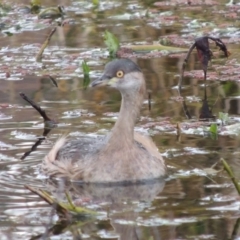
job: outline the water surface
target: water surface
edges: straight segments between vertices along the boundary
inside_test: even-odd
[[[196,37],[208,34],[222,38],[233,54],[226,60],[212,44],[212,49],[215,54],[210,68],[206,89],[209,104],[216,118],[220,133],[215,140],[209,136],[209,122],[202,123],[198,120],[204,94],[204,87],[200,64],[195,51],[188,62],[182,91],[180,97],[176,87],[184,54],[176,55],[166,54],[162,57],[136,60],[145,75],[148,89],[151,93],[152,109],[148,109],[147,96],[136,129],[151,135],[165,159],[170,173],[164,181],[145,186],[131,186],[99,189],[91,188],[84,189],[80,186],[68,186],[73,198],[89,208],[94,209],[100,214],[92,219],[84,219],[71,226],[62,227],[60,235],[51,235],[50,239],[76,239],[77,234],[86,239],[238,239],[239,199],[230,179],[219,164],[212,170],[212,166],[223,157],[232,166],[237,178],[240,179],[239,162],[239,145],[238,124],[240,120],[239,95],[239,25],[234,14],[240,11],[240,4],[226,5],[228,1],[219,1],[214,4],[207,0],[202,6],[193,1],[187,6],[184,1],[160,1],[154,4],[154,1],[100,1],[100,5],[96,7],[89,1],[56,1],[51,5],[46,1],[42,1],[43,7],[64,5],[67,19],[72,23],[58,28],[43,56],[42,63],[35,62],[35,57],[47,35],[55,25],[45,20],[38,20],[36,15],[21,13],[18,9],[24,5],[12,0],[14,6],[2,16],[2,21],[5,25],[0,37],[0,152],[1,216],[0,223],[1,239],[30,239],[51,229],[58,219],[51,207],[24,188],[25,184],[54,192],[58,186],[46,182],[39,173],[39,166],[43,158],[60,135],[67,133],[74,137],[104,134],[110,130],[116,118],[120,103],[120,95],[116,90],[103,88],[82,90],[82,77],[81,62],[84,58],[91,68],[91,78],[96,79],[103,70],[108,54],[102,37],[105,30],[113,32],[119,39],[122,44],[144,43],[166,38],[172,39],[176,46],[190,47]],[[59,124],[48,135],[47,140],[23,160],[19,160],[43,134],[43,120],[35,110],[19,97],[19,92],[23,92],[47,111],[48,115],[57,120]],[[229,113],[227,126],[220,126],[219,112]],[[45,75],[54,76],[60,86],[55,88]],[[187,118],[182,108],[184,99],[192,119]],[[177,123],[181,126],[181,136],[177,136]],[[6,37],[6,31],[13,32],[11,37]],[[22,26],[18,31],[15,25]],[[231,130],[227,127],[234,124]],[[92,194],[96,199],[92,201]]]

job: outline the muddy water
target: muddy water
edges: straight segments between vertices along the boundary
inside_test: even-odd
[[[59,1],[55,4],[65,5],[66,16],[72,23],[58,29],[44,55],[42,63],[36,63],[35,58],[41,44],[53,27],[46,20],[40,21],[32,14],[23,15],[17,10],[23,5],[16,5],[2,19],[10,24],[5,26],[5,31],[13,31],[13,36],[9,37],[2,33],[0,40],[0,160],[0,204],[0,223],[1,239],[28,239],[43,234],[43,240],[49,235],[53,239],[78,239],[79,234],[84,239],[216,239],[238,239],[239,203],[237,193],[219,163],[214,169],[210,168],[222,158],[226,159],[233,168],[237,178],[240,179],[239,168],[239,147],[238,122],[240,121],[238,69],[240,58],[238,50],[240,38],[238,24],[233,15],[240,9],[238,5],[226,6],[227,1],[219,1],[219,4],[211,5],[210,1],[205,1],[205,5],[196,5],[194,0],[191,5],[185,5],[179,1],[177,7],[175,1],[170,1],[170,6],[158,1],[158,8],[148,1],[101,1],[101,5],[95,8],[88,1]],[[170,173],[165,180],[144,186],[104,187],[84,187],[78,184],[67,186],[74,199],[89,208],[97,210],[98,216],[88,219],[81,219],[70,226],[62,226],[57,230],[53,228],[58,218],[48,205],[24,188],[26,184],[53,192],[62,187],[62,184],[50,183],[38,172],[41,160],[61,134],[68,133],[74,137],[104,134],[110,130],[116,118],[120,103],[120,94],[112,89],[93,89],[82,90],[82,73],[79,67],[82,60],[86,59],[91,68],[91,78],[94,79],[100,75],[107,60],[107,55],[101,34],[107,29],[115,34],[122,44],[151,42],[174,34],[177,44],[183,41],[183,47],[188,48],[196,36],[206,33],[223,38],[233,55],[227,60],[220,56],[217,49],[213,47],[216,56],[209,70],[209,80],[206,87],[209,105],[217,118],[213,121],[219,125],[219,135],[216,140],[209,136],[209,122],[202,123],[198,120],[204,94],[204,85],[200,73],[200,78],[193,75],[201,68],[195,52],[191,55],[180,97],[176,87],[178,81],[179,71],[184,55],[169,55],[158,58],[136,60],[146,76],[147,87],[151,93],[151,112],[146,101],[143,106],[140,119],[136,127],[139,131],[151,134],[165,159]],[[19,97],[19,92],[23,92],[47,111],[48,115],[58,121],[58,126],[49,133],[47,139],[23,160],[19,159],[29,151],[43,133],[43,121],[37,112]],[[230,113],[226,126],[220,126],[219,112]],[[43,75],[48,74],[54,76],[59,84],[58,89]],[[183,98],[191,116],[191,120],[186,117],[183,106]],[[18,23],[22,28],[15,32],[10,26]],[[177,123],[181,129],[181,135],[177,134]],[[144,17],[149,6],[149,19]],[[47,8],[48,1],[42,1],[43,6]],[[235,66],[232,71],[225,73],[231,66]],[[221,69],[226,64],[227,69]],[[15,22],[10,22],[13,17]]]

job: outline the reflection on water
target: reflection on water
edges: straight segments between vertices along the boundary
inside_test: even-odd
[[[71,195],[76,205],[81,204],[99,211],[99,215],[97,218],[108,222],[110,229],[99,229],[99,226],[94,223],[95,219],[90,216],[83,219],[77,220],[72,224],[72,229],[76,228],[76,225],[81,225],[81,231],[85,234],[92,235],[92,232],[98,232],[100,236],[105,237],[115,236],[115,238],[119,236],[119,239],[138,239],[143,237],[143,233],[136,220],[141,218],[143,215],[141,213],[145,208],[149,207],[157,195],[161,193],[165,183],[163,179],[152,182],[137,184],[114,185],[98,184],[80,184],[76,183],[72,184],[66,184],[59,182],[47,181],[47,187],[60,200],[62,194],[61,189],[67,190]],[[64,231],[66,227],[68,228],[71,226],[67,225],[60,230]],[[53,231],[52,227],[48,231]],[[91,230],[89,233],[89,227]],[[104,223],[99,223],[100,225]],[[56,228],[55,224],[54,228]]]
[[[169,174],[164,182],[158,182],[151,185],[104,188],[72,184],[67,187],[74,200],[80,204],[96,210],[99,214],[92,219],[84,219],[71,225],[56,226],[57,218],[47,204],[24,188],[25,184],[51,191],[55,194],[59,186],[48,182],[39,174],[39,164],[52,145],[61,134],[70,132],[73,137],[104,134],[111,128],[119,110],[120,94],[112,89],[93,89],[82,90],[82,73],[79,67],[82,59],[86,59],[91,68],[91,79],[97,78],[106,62],[107,51],[101,50],[103,46],[102,33],[106,29],[116,34],[122,43],[151,41],[170,34],[183,34],[183,37],[190,36],[190,41],[194,37],[189,35],[198,29],[196,25],[188,27],[178,25],[168,25],[160,22],[164,15],[168,24],[172,18],[171,14],[177,14],[183,23],[188,18],[179,11],[180,7],[157,8],[149,15],[149,19],[144,19],[146,8],[152,1],[125,1],[122,5],[117,1],[101,1],[100,10],[94,10],[88,1],[57,1],[56,4],[65,5],[68,17],[75,19],[75,24],[59,28],[52,39],[49,47],[44,53],[43,63],[35,63],[35,57],[41,44],[51,29],[42,23],[36,26],[35,30],[27,28],[33,19],[34,25],[38,21],[31,15],[27,16],[22,25],[23,30],[15,34],[11,38],[1,35],[0,42],[0,162],[0,209],[1,213],[0,224],[1,239],[29,239],[49,232],[59,235],[51,239],[71,239],[76,235],[88,239],[142,239],[146,240],[169,239],[234,239],[240,236],[238,232],[239,203],[235,189],[219,164],[210,173],[209,169],[222,157],[232,166],[237,178],[240,179],[239,168],[239,137],[232,134],[220,134],[217,140],[213,140],[205,134],[209,122],[199,125],[198,118],[206,95],[212,114],[218,118],[218,112],[227,112],[231,115],[229,121],[236,124],[240,121],[239,81],[207,81],[206,86],[196,77],[188,75],[184,78],[181,97],[176,87],[183,55],[172,55],[154,59],[137,59],[146,77],[147,87],[151,92],[152,104],[150,113],[147,102],[143,105],[137,129],[151,134],[168,164]],[[39,114],[20,98],[19,92],[23,92],[45,109],[50,117],[58,121],[58,127],[52,130],[41,144],[22,161],[20,159],[43,135],[44,124]],[[220,20],[212,17],[213,10],[210,6],[203,11],[196,7],[187,11],[188,17],[211,20],[220,29]],[[185,70],[189,71],[202,69],[193,53]],[[48,79],[43,77],[46,73],[53,75],[58,82],[59,88],[54,87]],[[239,59],[238,44],[232,44],[234,58]],[[213,59],[213,67],[217,64],[224,65],[226,60]],[[181,137],[177,137],[177,123],[182,123]],[[183,107],[184,102],[192,120],[187,119]],[[220,1],[222,5],[214,7],[224,9],[227,1]],[[150,22],[157,12],[159,21]],[[14,18],[24,19],[15,12]],[[50,1],[41,1],[47,6]],[[221,34],[227,40],[229,35]],[[6,72],[11,76],[6,79]],[[209,74],[213,72],[210,66]]]

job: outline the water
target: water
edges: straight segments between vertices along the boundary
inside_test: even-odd
[[[195,5],[195,1],[191,1],[191,5],[184,5],[185,1],[174,7],[176,1],[169,1],[170,5],[165,7],[163,0],[158,2],[158,9],[149,1],[101,1],[100,6],[95,8],[90,1],[58,1],[54,4],[64,5],[67,19],[74,24],[67,24],[62,28],[58,28],[43,56],[42,63],[36,63],[35,57],[46,37],[55,25],[30,14],[23,14],[18,11],[19,5],[14,1],[14,7],[1,18],[6,25],[0,39],[0,177],[1,192],[0,205],[1,216],[0,221],[1,239],[30,239],[45,233],[49,230],[50,239],[78,239],[78,235],[85,239],[232,239],[238,239],[239,206],[240,202],[236,190],[219,162],[214,169],[210,168],[223,157],[232,167],[237,179],[240,179],[239,168],[239,71],[239,25],[234,15],[240,8],[239,4],[226,7],[227,1],[221,1],[211,5]],[[147,80],[147,87],[151,92],[152,107],[149,112],[147,98],[142,109],[140,118],[136,128],[140,131],[149,133],[165,158],[169,174],[165,180],[151,185],[104,188],[73,185],[67,186],[70,193],[77,202],[90,209],[97,210],[98,216],[88,219],[80,219],[77,223],[56,228],[57,217],[51,207],[34,194],[30,193],[23,185],[28,185],[53,192],[62,187],[46,181],[39,173],[39,166],[43,158],[60,135],[67,133],[74,137],[104,134],[111,128],[116,118],[120,103],[120,94],[112,89],[101,88],[82,90],[82,79],[81,62],[84,58],[91,66],[91,78],[94,79],[100,75],[107,60],[107,54],[102,37],[103,33],[106,29],[115,34],[123,45],[137,43],[144,43],[168,38],[177,45],[187,48],[192,44],[196,36],[201,36],[206,33],[222,38],[232,54],[228,59],[223,58],[216,48],[211,47],[215,56],[209,69],[206,90],[209,104],[216,119],[212,121],[218,123],[219,134],[216,140],[209,136],[209,122],[199,122],[198,119],[204,95],[201,67],[195,51],[191,56],[186,69],[181,97],[176,89],[180,68],[185,54],[172,54],[158,58],[142,59],[137,60]],[[58,121],[58,127],[52,129],[45,141],[23,160],[19,160],[43,134],[43,120],[35,110],[19,97],[19,92],[23,92],[45,109],[49,116]],[[218,117],[219,112],[229,113],[226,126],[221,126],[221,121]],[[45,75],[51,75],[57,80],[59,87],[55,87]],[[183,107],[183,98],[192,119],[187,119]],[[181,134],[177,136],[177,123],[181,129]],[[13,36],[7,37],[4,32],[12,32]],[[41,1],[44,7],[49,6],[47,1]],[[20,25],[21,29],[17,30],[16,25]]]

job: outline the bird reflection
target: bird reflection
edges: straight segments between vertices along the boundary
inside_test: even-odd
[[[149,207],[154,199],[161,193],[166,182],[162,179],[143,183],[135,184],[87,184],[80,183],[60,182],[56,180],[47,180],[46,183],[49,191],[59,200],[65,194],[60,190],[68,191],[71,195],[73,200],[76,205],[84,201],[88,201],[90,205],[97,204],[99,208],[99,212],[105,212],[105,216],[100,215],[99,219],[96,223],[96,217],[90,216],[77,218],[71,221],[61,220],[61,219],[44,233],[37,236],[34,236],[30,239],[40,239],[44,236],[45,237],[61,234],[67,231],[71,231],[74,239],[82,239],[82,234],[89,235],[91,239],[99,239],[99,235],[96,233],[103,232],[111,239],[125,240],[129,239],[134,240],[146,239],[146,233],[143,227],[137,224],[137,220],[144,216],[145,209]],[[152,234],[157,227],[152,227],[153,229],[149,234]],[[151,238],[155,240],[160,238]],[[147,238],[153,237],[151,235]]]

